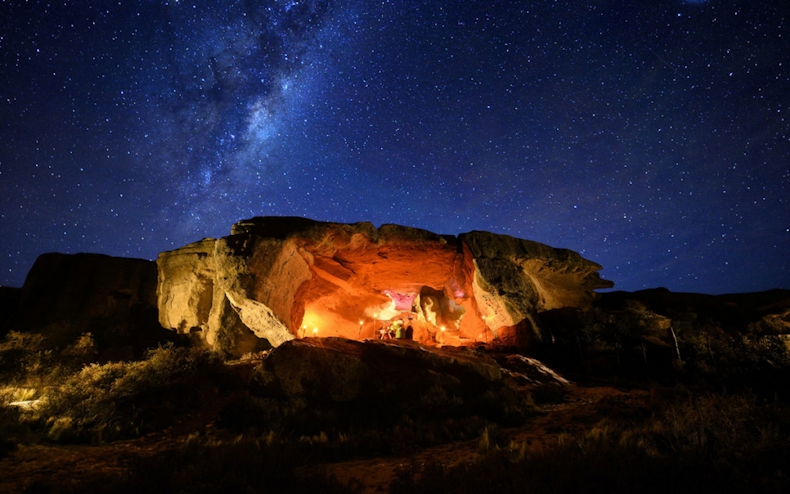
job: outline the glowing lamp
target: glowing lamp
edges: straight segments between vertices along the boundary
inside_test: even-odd
[[[318,328],[314,328],[313,330],[313,334],[316,335],[318,331]]]
[[[445,326],[441,326],[441,331],[445,331]]]

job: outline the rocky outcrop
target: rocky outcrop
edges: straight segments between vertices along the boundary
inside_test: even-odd
[[[257,376],[258,383],[266,387],[271,394],[292,398],[297,397],[317,401],[348,402],[360,399],[370,401],[383,398],[390,393],[398,395],[397,401],[404,401],[404,394],[420,395],[435,386],[450,387],[443,392],[461,396],[465,394],[482,392],[503,380],[502,370],[494,359],[470,350],[449,348],[427,348],[412,343],[377,341],[361,342],[337,338],[306,338],[289,342],[273,350],[263,361]]]
[[[167,332],[158,324],[156,298],[157,272],[155,263],[145,260],[113,257],[96,254],[78,254],[72,255],[52,253],[42,255],[37,259],[27,277],[20,293],[16,330],[43,334],[51,347],[60,347],[69,344],[83,333],[92,333],[102,360],[110,360],[139,357],[145,349],[172,338],[172,333]]]
[[[224,256],[219,256],[222,273],[218,275],[217,248],[223,245],[213,239],[205,239],[159,257],[157,294],[160,324],[164,327],[173,329],[182,334],[197,335],[211,347],[237,356],[258,349],[261,340],[243,323],[237,310],[233,308],[221,281],[231,280],[223,285],[228,288],[242,277],[240,272],[228,272]]]
[[[459,237],[474,265],[473,289],[479,310],[486,319],[487,326],[495,330],[505,329],[499,337],[518,341],[518,336],[507,330],[516,327],[524,321],[529,321],[534,332],[539,330],[531,316],[535,313],[565,307],[583,307],[592,304],[595,289],[612,287],[613,283],[601,279],[597,271],[603,268],[599,265],[583,258],[578,253],[565,249],[556,249],[537,242],[487,232],[475,231]]]
[[[199,333],[210,346],[238,355],[243,349],[218,337],[224,332],[250,348],[250,334],[277,346],[295,338],[310,336],[335,336],[359,340],[379,337],[390,324],[402,335],[428,345],[466,345],[494,342],[519,345],[540,334],[532,315],[555,307],[584,306],[592,301],[595,289],[613,286],[598,276],[599,266],[573,252],[515,238],[475,231],[458,237],[438,235],[424,230],[394,225],[324,223],[301,218],[267,217],[241,221],[234,225],[229,236],[218,239],[208,239],[159,255],[158,305],[161,325],[182,333]]]
[[[500,367],[494,359],[484,353],[464,347],[427,347],[414,342],[373,340],[363,342],[338,338],[308,338],[289,341],[271,350],[253,372],[250,387],[250,394],[267,397],[267,407],[245,402],[226,410],[222,420],[228,424],[243,423],[246,416],[252,416],[260,423],[263,416],[267,426],[274,420],[292,420],[290,427],[301,427],[318,432],[325,430],[327,423],[333,428],[402,430],[406,435],[415,430],[442,430],[464,417],[495,421],[501,424],[519,424],[534,410],[522,378]],[[281,408],[271,411],[271,402],[279,403]]]
[[[601,308],[608,311],[619,310],[632,301],[639,302],[651,311],[676,321],[690,320],[711,321],[727,331],[740,332],[747,330],[751,333],[783,334],[790,333],[790,290],[776,289],[760,292],[714,295],[672,292],[664,287],[630,292],[613,291],[605,294],[596,302]]]
[[[0,337],[4,336],[16,323],[19,303],[21,295],[21,289],[19,288],[0,286]]]

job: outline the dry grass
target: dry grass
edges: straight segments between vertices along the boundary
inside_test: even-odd
[[[709,395],[671,405],[660,415],[640,425],[631,425],[603,420],[578,437],[560,433],[556,446],[536,451],[525,444],[512,442],[505,446],[492,446],[488,429],[482,432],[478,450],[482,459],[450,468],[437,461],[418,469],[408,468],[400,472],[392,486],[391,493],[505,493],[528,492],[542,493],[615,492],[754,492],[781,493],[790,490],[790,420],[787,409],[746,396]]]

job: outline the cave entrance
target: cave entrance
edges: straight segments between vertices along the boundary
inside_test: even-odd
[[[477,312],[470,281],[473,273],[463,262],[463,255],[457,252],[455,246],[434,243],[417,247],[411,245],[389,245],[385,248],[373,247],[340,250],[329,256],[311,253],[311,278],[300,286],[294,299],[291,326],[299,338],[315,336],[320,337],[336,336],[356,340],[384,338],[409,339],[428,345],[467,345],[491,340],[492,336]]]

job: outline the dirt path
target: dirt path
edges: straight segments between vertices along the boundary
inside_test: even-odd
[[[39,444],[27,446],[20,445],[19,449],[0,462],[0,493],[21,493],[27,490],[37,491],[35,486],[50,486],[56,480],[58,488],[66,492],[87,486],[116,480],[128,471],[133,462],[165,450],[177,448],[183,443],[184,437],[177,437],[164,433],[159,433],[133,440],[116,442],[100,446],[78,445],[51,445]]]

